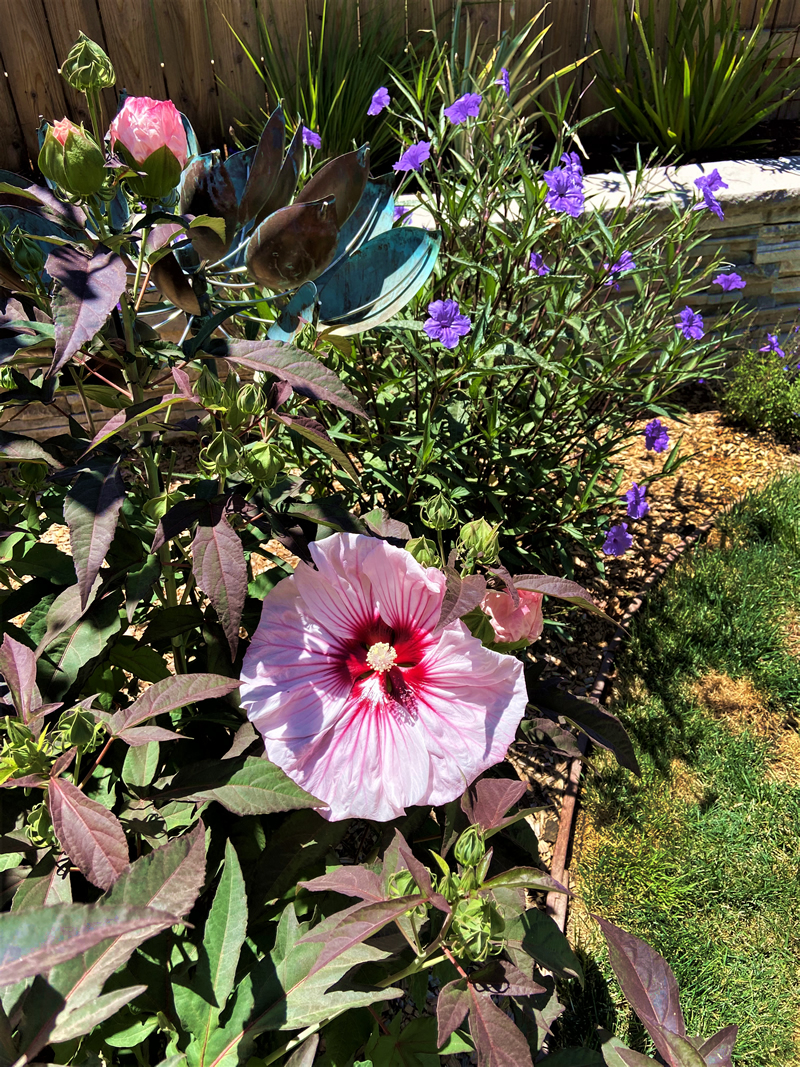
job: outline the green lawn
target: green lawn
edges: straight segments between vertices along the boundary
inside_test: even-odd
[[[632,733],[644,772],[640,781],[601,758],[585,780],[574,871],[584,905],[573,908],[571,930],[584,952],[588,977],[585,991],[574,990],[560,1041],[591,1045],[597,1023],[612,1029],[639,1051],[653,1052],[645,1033],[625,1005],[587,911],[597,912],[652,943],[676,971],[690,1033],[709,1034],[735,1021],[741,1028],[735,1056],[737,1067],[787,1067],[800,1065],[800,834],[800,659],[796,645],[800,608],[800,479],[791,477],[748,499],[718,523],[722,541],[695,550],[667,576],[639,614],[627,649],[619,659],[614,708]]]

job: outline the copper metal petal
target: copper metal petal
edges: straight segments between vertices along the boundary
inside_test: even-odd
[[[171,251],[155,263],[151,269],[151,280],[166,298],[189,315],[200,315],[201,311],[199,303],[186,275],[185,276]]]
[[[340,228],[349,217],[357,205],[364,191],[369,174],[369,164],[370,156],[369,145],[365,144],[355,151],[339,156],[324,166],[304,187],[296,198],[296,203],[305,203],[335,196],[337,223]]]
[[[271,214],[289,203],[296,187],[303,154],[302,126],[299,125],[288,150],[271,192],[266,201],[256,214],[256,222],[259,223]]]
[[[264,206],[267,205],[281,168],[285,138],[285,122],[282,109],[279,105],[272,114],[265,126],[255,152],[245,190],[240,202],[239,219],[241,224],[257,217]]]
[[[338,235],[335,209],[330,199],[286,207],[271,214],[256,230],[248,243],[246,251],[246,264],[250,277],[260,284],[275,290],[291,289],[319,276],[333,259]]]

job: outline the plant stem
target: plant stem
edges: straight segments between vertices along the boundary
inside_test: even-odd
[[[140,239],[140,245],[131,298],[135,308],[138,309],[140,301],[137,298],[142,269],[144,263],[146,242],[150,232],[149,226],[144,229]]]
[[[110,747],[115,737],[110,737],[104,745],[92,766],[78,786],[79,789],[83,789],[100,763]],[[80,749],[78,753],[78,759],[80,756]],[[77,779],[77,772],[74,777]],[[77,760],[76,762],[76,772],[77,770]]]

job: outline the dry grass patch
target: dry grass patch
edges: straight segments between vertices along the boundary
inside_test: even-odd
[[[723,673],[712,671],[690,686],[690,691],[702,708],[725,725],[735,734],[748,730],[761,737],[774,739],[780,735],[783,727],[783,718],[768,708],[763,697],[748,678],[735,679]]]
[[[789,785],[793,787],[800,787],[800,735],[794,728],[785,728],[781,734],[775,755],[768,761],[767,777],[771,780]]]

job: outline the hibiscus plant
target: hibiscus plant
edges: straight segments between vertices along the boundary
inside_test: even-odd
[[[332,367],[348,336],[392,318],[429,277],[439,237],[395,220],[392,179],[370,176],[367,146],[329,163],[304,182],[302,135],[285,148],[283,112],[273,112],[256,147],[229,155],[201,154],[189,124],[171,103],[127,96],[104,136],[98,91],[115,80],[107,55],[83,37],[62,70],[87,97],[92,131],[63,120],[43,129],[40,162],[48,187],[3,174],[0,351],[2,371],[0,610],[2,696],[0,852],[5,910],[0,915],[0,1065],[129,1063],[195,1067],[430,1064],[451,1053],[474,1053],[480,1066],[542,1062],[561,1067],[604,1062],[591,1050],[546,1051],[560,1012],[559,983],[582,980],[581,965],[543,904],[544,893],[567,893],[540,865],[526,786],[507,761],[541,748],[564,758],[581,756],[575,735],[582,732],[636,774],[636,754],[622,725],[610,712],[543,679],[534,651],[550,597],[603,615],[591,596],[573,581],[535,573],[512,574],[501,562],[503,529],[480,514],[461,524],[446,492],[426,498],[416,534],[363,493],[364,462],[350,446],[365,408]],[[729,1064],[735,1027],[704,1041],[687,1037],[671,971],[658,955],[605,922],[614,968],[658,1051],[672,1067]],[[13,419],[32,404],[43,404],[60,429],[43,440],[12,431]],[[465,324],[443,299],[426,329],[444,346],[465,336]],[[601,1034],[603,1061],[612,1067],[656,1062]],[[308,444],[326,467],[309,475]]]

